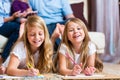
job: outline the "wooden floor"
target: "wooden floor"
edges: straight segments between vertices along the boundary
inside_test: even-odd
[[[110,63],[104,63],[104,67],[103,72],[109,74],[119,75],[120,77],[120,64]]]

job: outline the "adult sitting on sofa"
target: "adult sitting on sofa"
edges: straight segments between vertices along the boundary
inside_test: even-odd
[[[0,35],[4,36],[8,38],[8,40],[5,47],[4,48],[4,49],[0,56],[0,66],[1,64],[5,59],[6,61],[6,59],[8,56],[10,51],[13,44],[17,39],[19,35],[19,30],[20,24],[15,22],[11,22],[17,17],[18,17],[20,12],[17,12],[10,16],[10,10],[11,4],[10,0],[0,0]],[[1,41],[1,37],[0,39]]]

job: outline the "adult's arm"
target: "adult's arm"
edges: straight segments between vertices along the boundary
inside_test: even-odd
[[[63,15],[64,14],[66,19],[70,18],[74,18],[75,17],[73,13],[72,9],[68,0],[62,0],[63,11]]]
[[[20,16],[20,11],[15,12],[12,16],[5,18],[4,17],[4,22],[7,22],[12,21],[16,18]]]
[[[73,18],[75,17],[74,14],[70,14],[65,16],[66,19]]]

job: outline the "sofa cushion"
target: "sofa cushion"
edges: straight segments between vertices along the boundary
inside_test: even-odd
[[[0,36],[0,53],[2,53],[4,47],[7,42],[8,39],[5,37],[1,35]]]
[[[92,42],[96,45],[98,55],[99,53],[101,53],[99,54],[104,53],[105,47],[105,37],[104,33],[100,32],[89,32],[89,35]]]

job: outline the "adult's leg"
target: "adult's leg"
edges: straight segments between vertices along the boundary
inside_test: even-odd
[[[7,37],[8,39],[8,41],[4,49],[2,54],[1,55],[2,59],[5,60],[6,60],[9,55],[11,48],[15,41],[18,39],[19,33],[20,24],[15,22],[9,22],[5,23],[1,28],[0,26],[0,34]]]
[[[20,24],[16,22],[7,22],[3,24],[0,28],[0,34],[8,38],[9,38],[14,31],[18,30],[19,32]]]
[[[47,25],[48,30],[50,35],[51,36],[49,37],[54,36],[54,33],[56,37],[57,35],[59,37],[60,33],[59,27],[56,25],[58,23],[54,23]],[[59,45],[61,41],[61,39],[60,38],[53,38],[57,40],[53,40],[55,41],[54,46],[54,51],[57,51]],[[66,21],[62,22],[57,22],[60,24],[65,24]]]
[[[52,24],[47,25],[48,31],[50,35],[50,39],[56,27],[56,23],[52,23]],[[57,40],[53,40],[56,42],[52,45],[54,45],[54,51],[57,51],[58,45],[59,45],[61,40],[58,38],[53,38]]]

